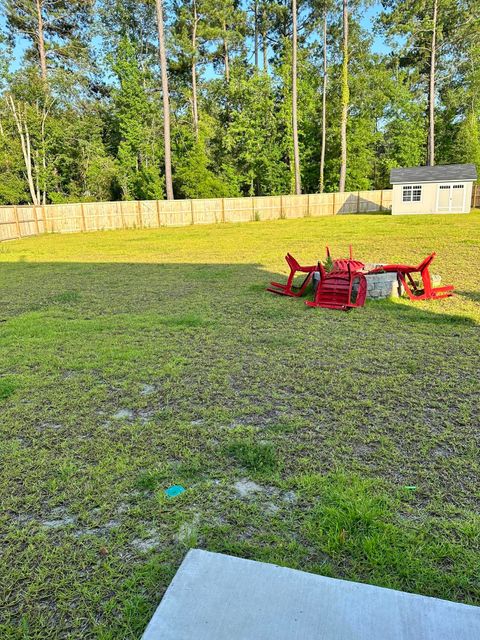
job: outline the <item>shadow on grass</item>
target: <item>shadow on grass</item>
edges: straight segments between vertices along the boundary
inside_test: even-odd
[[[476,303],[480,303],[480,292],[468,291],[457,291],[457,294],[466,298]]]
[[[476,320],[467,316],[450,313],[446,313],[441,310],[442,301],[432,301],[426,304],[436,305],[433,311],[424,307],[425,303],[420,303],[402,298],[393,301],[387,300],[380,302],[381,306],[386,308],[389,314],[395,314],[396,318],[399,323],[415,325],[429,324],[436,325],[454,325],[458,327],[466,327],[478,325]],[[379,306],[379,302],[375,302],[374,304]]]
[[[234,307],[239,317],[247,310],[248,315],[261,311],[262,307],[278,309],[278,318],[287,317],[291,314],[304,319],[314,317],[328,321],[334,318],[336,325],[344,313],[325,309],[306,309],[302,301],[313,294],[309,291],[304,299],[292,299],[265,292],[269,282],[286,280],[286,275],[267,271],[259,264],[192,264],[112,263],[67,263],[55,262],[31,263],[23,262],[2,264],[3,283],[0,292],[0,321],[4,322],[10,318],[24,313],[63,310],[72,314],[85,312],[91,315],[159,313],[163,324],[192,326],[204,322],[200,316],[194,315],[203,310],[210,313],[228,306]],[[368,301],[363,312],[351,311],[350,317],[358,315],[359,326],[370,320],[377,323],[392,322],[396,323],[471,326],[478,324],[474,318],[447,310],[452,308],[452,301],[411,302],[404,298],[398,300]],[[457,292],[475,302],[480,301],[480,292]]]

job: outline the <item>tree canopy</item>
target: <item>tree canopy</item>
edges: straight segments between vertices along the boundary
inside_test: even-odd
[[[183,198],[253,195],[305,192],[349,190],[389,187],[389,168],[430,163],[480,162],[480,4],[473,0],[385,0],[374,6],[363,0],[189,0],[0,0],[0,204],[165,198],[167,194],[166,166],[171,165],[174,197]],[[164,68],[159,53],[159,4],[162,9]]]

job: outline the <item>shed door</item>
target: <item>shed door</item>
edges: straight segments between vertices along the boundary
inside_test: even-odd
[[[437,212],[461,212],[464,210],[465,188],[465,184],[447,184],[445,185],[439,185],[438,189]]]
[[[438,202],[437,211],[442,212],[448,212],[450,209],[450,199],[451,185],[439,185],[438,190],[439,188],[438,195]]]
[[[451,211],[455,211],[460,212],[464,210],[465,186],[462,184],[455,184],[452,186],[451,203]]]

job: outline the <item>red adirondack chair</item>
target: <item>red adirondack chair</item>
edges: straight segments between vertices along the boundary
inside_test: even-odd
[[[276,282],[270,282],[271,286],[266,290],[280,295],[284,295],[292,297],[298,297],[302,296],[311,280],[313,273],[318,270],[318,266],[301,266],[293,256],[288,252],[285,258],[290,268],[290,273],[287,280],[287,283],[284,284]],[[301,284],[297,286],[293,284],[296,273],[305,273],[306,276]]]
[[[360,261],[354,259],[353,257],[352,244],[349,247],[349,259],[336,259],[332,260],[333,267],[333,271],[347,271],[349,264],[354,272],[355,271],[363,269],[365,265]],[[331,258],[330,247],[327,245],[326,247],[327,257]]]
[[[437,299],[445,298],[451,296],[454,286],[450,285],[439,287],[433,287],[429,267],[436,255],[435,252],[425,258],[419,265],[415,266],[400,264],[385,265],[372,270],[368,273],[391,272],[397,272],[399,278],[408,296],[412,300]],[[423,285],[423,288],[418,286],[411,275],[415,273],[420,273]]]
[[[314,300],[305,302],[306,306],[346,310],[364,305],[367,291],[367,283],[364,275],[353,270],[349,263],[346,269],[334,271],[328,273],[320,262],[318,268],[320,275],[320,279],[315,294]],[[354,283],[358,283],[358,288],[356,292],[352,292]]]

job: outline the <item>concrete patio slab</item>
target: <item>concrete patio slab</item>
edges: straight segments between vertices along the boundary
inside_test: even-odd
[[[277,566],[199,550],[191,550],[185,558],[146,630],[141,640],[480,640],[480,608],[413,594],[320,576]]]

